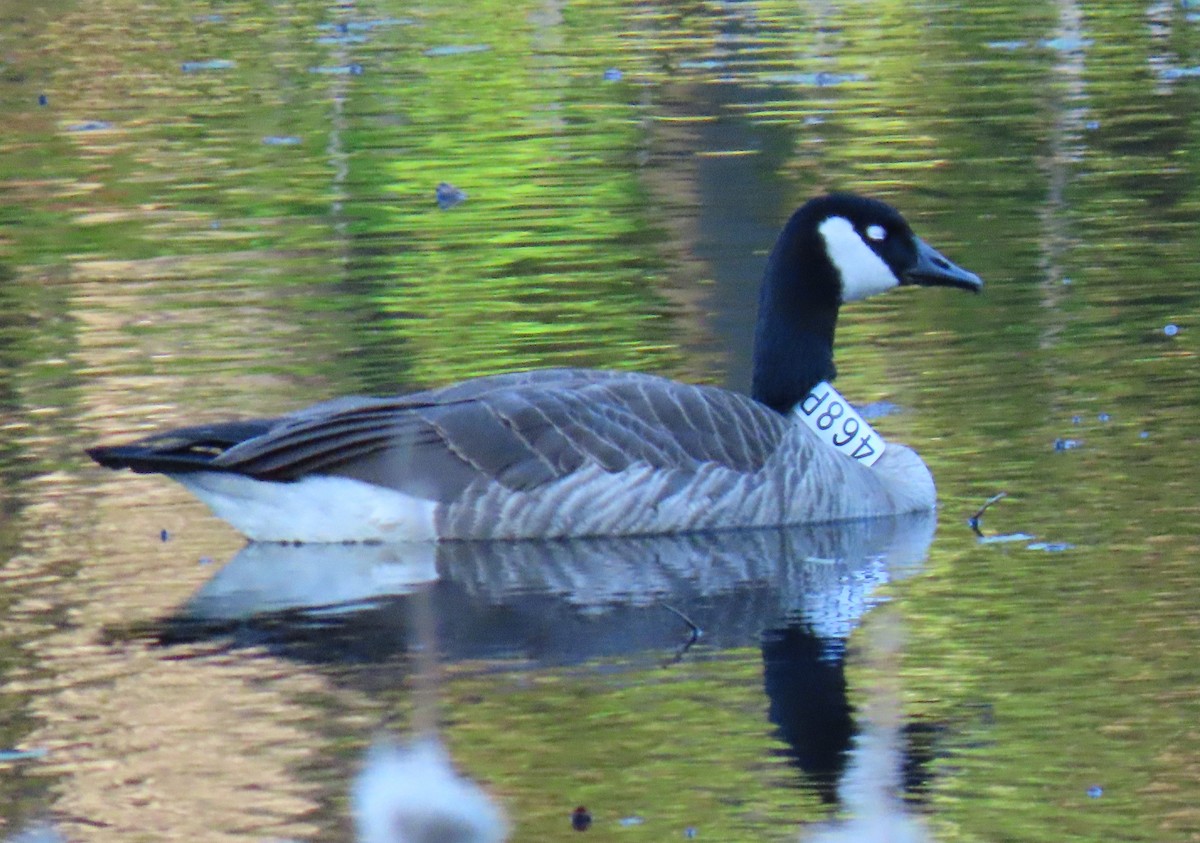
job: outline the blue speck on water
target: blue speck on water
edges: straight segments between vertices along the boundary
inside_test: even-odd
[[[439,208],[446,210],[454,207],[467,199],[467,194],[463,191],[446,182],[442,182],[437,186],[435,195]]]
[[[366,35],[358,34],[336,34],[330,35],[320,36],[315,39],[315,43],[319,45],[327,45],[338,46],[360,44],[364,44],[369,40]]]
[[[67,126],[67,131],[76,132],[100,131],[112,128],[112,124],[106,121],[96,120],[92,120]]]
[[[604,71],[604,75],[603,77],[605,81],[619,81],[623,78],[623,74],[621,70],[616,68],[609,68]]]
[[[1101,786],[1097,785],[1092,785],[1087,790],[1087,794],[1089,798],[1095,799],[1100,798],[1103,794],[1103,790]]]
[[[619,824],[626,827],[643,825],[645,821],[641,816],[633,815],[624,817],[619,820]]]
[[[1075,449],[1082,447],[1082,441],[1068,438],[1059,438],[1054,441],[1053,446],[1055,451],[1063,451]]]
[[[215,220],[210,223],[210,229],[216,230],[221,228],[221,222],[216,220]]]
[[[1096,120],[1090,120],[1085,122],[1084,126],[1085,130],[1092,131],[1097,131],[1100,127],[1100,121]]]
[[[1074,545],[1064,542],[1034,542],[1027,545],[1027,550],[1036,550],[1048,552],[1062,552],[1073,549]]]
[[[267,136],[263,138],[263,143],[270,146],[294,146],[301,144],[301,139],[296,136]]]
[[[1073,280],[1069,277],[1064,277],[1061,281],[1062,285],[1071,285]]]
[[[1164,326],[1163,332],[1167,337],[1172,337],[1178,334],[1179,330],[1178,326],[1172,323],[1171,323]]]
[[[979,539],[979,544],[1002,544],[1020,542],[1028,542],[1036,538],[1033,534],[1021,533],[1006,534],[983,537]]]
[[[46,106],[48,103],[48,97],[44,94],[39,94],[37,101],[39,106]]]
[[[327,31],[335,31],[341,33],[371,31],[378,28],[394,26],[411,26],[417,22],[412,18],[378,18],[376,19],[354,20],[342,22],[329,22],[318,24],[316,28]]]
[[[212,564],[213,560],[210,556],[203,556],[198,560],[198,564],[202,566],[207,566]]]
[[[1060,52],[1077,52],[1092,45],[1093,41],[1089,39],[1069,36],[1059,37],[1060,38],[1046,39],[1039,41],[1039,46],[1048,49]]]
[[[1103,422],[1107,422],[1111,420],[1111,415],[1105,412],[1098,413],[1098,421]]]
[[[44,758],[48,753],[48,749],[41,747],[28,750],[18,750],[14,749],[0,750],[0,762],[4,762]]]
[[[1200,76],[1200,66],[1195,66],[1186,68],[1166,67],[1160,71],[1160,77],[1166,80],[1173,80]]]
[[[160,539],[162,542],[166,542],[170,539],[170,535],[167,529],[163,528],[160,532]]]
[[[1150,432],[1144,430],[1139,433],[1139,438],[1144,440],[1150,438]]]
[[[684,831],[684,837],[687,839],[693,839],[697,837],[698,833],[697,829],[692,826],[687,826]]]
[[[363,65],[356,63],[344,65],[310,67],[309,72],[314,74],[335,75],[348,75],[355,76],[362,75],[364,71]]]
[[[769,74],[762,77],[762,81],[770,83],[789,84],[822,88],[839,86],[848,83],[864,81],[868,78],[864,73],[837,73],[826,71],[821,71],[814,73],[799,73]]]
[[[1000,40],[985,43],[986,48],[994,49],[1012,51],[1028,46],[1028,42],[1021,40]]]
[[[492,46],[485,44],[469,44],[467,45],[447,45],[429,48],[423,51],[423,55],[427,57],[434,57],[453,56],[490,51]]]
[[[181,70],[184,72],[194,72],[230,69],[236,67],[236,61],[227,59],[207,59],[209,60],[188,61],[181,63]]]
[[[903,412],[903,408],[898,405],[883,399],[882,401],[872,402],[857,408],[859,412],[866,420],[873,420],[884,417],[899,414]]]
[[[1074,415],[1071,420],[1073,425],[1079,425],[1083,419],[1078,415]]]
[[[203,23],[223,23],[225,20],[225,16],[221,14],[202,14],[195,17],[196,22]]]

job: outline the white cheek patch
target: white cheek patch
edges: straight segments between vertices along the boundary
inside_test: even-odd
[[[824,240],[828,256],[839,274],[842,285],[842,302],[857,301],[899,286],[899,280],[883,260],[867,245],[851,223],[846,218],[834,216],[827,219],[817,228]]]

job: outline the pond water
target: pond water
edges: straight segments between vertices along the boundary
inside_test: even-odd
[[[822,840],[1200,840],[1200,535],[1195,453],[1200,384],[1200,14],[1191,2],[707,2],[238,0],[5,2],[0,25],[0,836],[49,820],[71,841],[351,841],[349,786],[373,740],[436,719],[454,762],[505,807],[517,841],[567,838],[576,806],[587,806],[591,839]],[[633,369],[745,389],[759,274],[778,227],[804,198],[835,187],[873,194],[897,204],[924,238],[987,281],[984,296],[908,290],[843,309],[837,348],[842,393],[877,410],[876,428],[922,452],[940,486],[935,519],[616,542],[300,549],[249,546],[169,480],[102,471],[83,448],[170,425],[280,412],[340,394],[393,392],[552,364]]]

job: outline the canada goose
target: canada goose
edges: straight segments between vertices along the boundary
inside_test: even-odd
[[[166,474],[184,485],[252,541],[308,541],[476,539],[667,533],[706,529],[823,522],[924,510],[935,506],[935,487],[927,468],[913,450],[891,443],[870,468],[823,442],[793,411],[817,384],[834,379],[833,340],[839,305],[904,285],[951,286],[978,292],[983,283],[916,237],[900,214],[882,201],[833,193],[807,202],[789,218],[769,257],[760,292],[751,398],[720,388],[684,384],[648,374],[580,369],[549,369],[476,378],[454,385],[400,397],[341,397],[274,419],[246,420],[167,431],[129,444],[91,449],[88,454],[103,466]]]

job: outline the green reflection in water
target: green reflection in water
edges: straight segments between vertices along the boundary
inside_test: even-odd
[[[700,839],[743,840],[796,840],[797,823],[824,818],[825,810],[815,793],[794,784],[796,776],[766,720],[762,686],[762,653],[754,649],[728,651],[710,661],[686,662],[666,670],[619,672],[580,683],[577,677],[550,672],[517,680],[501,675],[456,679],[450,688],[473,714],[453,729],[452,750],[511,804],[517,825],[513,839],[552,839],[570,833],[570,812],[578,805],[586,805],[595,820],[588,834],[605,839],[681,839],[689,826],[695,828]],[[519,779],[511,775],[513,757],[528,759]],[[487,724],[499,717],[516,727],[498,731]],[[638,825],[621,825],[627,818],[641,818]]]
[[[386,387],[402,379],[415,384],[443,383],[469,376],[548,365],[607,366],[664,370],[673,358],[667,303],[655,288],[663,262],[655,247],[662,239],[638,176],[637,160],[645,154],[637,85],[605,78],[607,56],[581,49],[589,34],[619,25],[618,8],[582,5],[556,11],[529,5],[496,2],[432,12],[387,68],[387,84],[364,88],[351,107],[361,112],[368,127],[383,117],[400,123],[397,149],[362,161],[371,171],[351,167],[353,181],[384,183],[383,207],[358,220],[352,206],[350,229],[365,251],[386,231],[386,254],[370,262],[372,273],[354,273],[353,290],[371,302],[369,341],[375,346],[366,380]],[[433,200],[437,183],[450,182],[469,196],[463,204],[441,211]],[[447,45],[487,48],[459,54],[429,55]],[[402,348],[408,371],[400,374],[397,348]],[[348,133],[352,147],[362,145],[355,129]]]
[[[720,152],[772,186],[770,216],[826,186],[866,189],[895,199],[929,240],[989,281],[979,300],[929,290],[856,307],[839,330],[839,362],[847,395],[898,400],[909,411],[880,421],[884,434],[918,444],[942,488],[944,526],[927,575],[893,587],[909,623],[905,683],[909,713],[936,735],[925,805],[945,840],[1190,839],[1200,832],[1190,800],[1196,790],[1195,599],[1196,342],[1200,80],[1168,74],[1200,64],[1200,29],[1182,4],[935,3],[507,4],[358,9],[366,17],[415,19],[371,30],[365,41],[322,41],[336,12],[328,3],[103,3],[27,4],[6,18],[0,149],[0,247],[15,276],[0,280],[0,399],[6,520],[0,542],[13,553],[36,538],[18,516],[28,502],[64,505],[33,478],[70,468],[94,428],[116,435],[154,418],[280,410],[326,394],[439,383],[486,372],[553,364],[619,366],[719,379],[722,364],[694,366],[694,346],[713,341],[703,305],[683,312],[664,290],[708,280],[690,223],[747,185],[711,176]],[[577,770],[637,771],[658,808],[746,839],[762,839],[814,807],[757,762],[767,754],[756,659],[724,678],[697,666],[687,681],[613,691],[558,679],[492,702],[483,678],[461,746],[480,741],[471,765],[501,783],[528,746],[549,748],[547,770],[519,770],[512,789],[521,822],[545,834],[562,832],[574,794],[556,802],[560,778],[573,775],[592,806],[620,794]],[[985,519],[991,532],[1023,530],[1077,547],[1059,554],[975,545],[960,519],[1000,488],[1013,495]],[[463,206],[439,211],[432,191],[444,179],[470,194]],[[22,625],[6,628],[5,654],[34,646]],[[665,744],[668,719],[681,748],[648,759],[641,749]],[[183,62],[216,60],[235,65],[184,72]],[[451,45],[487,45],[487,51],[425,54]],[[1058,437],[1081,438],[1083,449],[1053,452]],[[363,75],[309,72],[360,63]],[[90,120],[111,128],[72,131]]]

